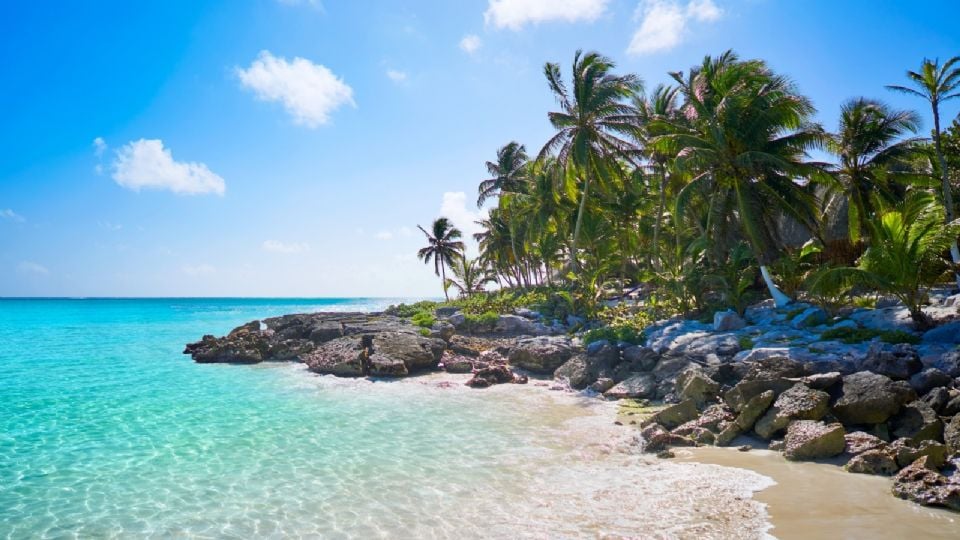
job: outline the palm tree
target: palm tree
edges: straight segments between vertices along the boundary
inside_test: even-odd
[[[451,268],[454,277],[446,280],[448,285],[457,289],[461,296],[469,296],[474,293],[484,291],[484,284],[494,281],[487,268],[482,265],[479,259],[469,259],[464,256],[454,258]]]
[[[678,209],[682,209],[694,194],[700,194],[708,200],[707,230],[714,240],[719,236],[712,230],[726,221],[738,224],[749,244],[771,295],[779,307],[792,301],[777,288],[769,274],[768,266],[774,259],[780,243],[777,234],[780,218],[786,214],[815,231],[815,198],[793,180],[808,177],[818,168],[805,161],[807,149],[822,144],[824,137],[821,127],[809,123],[815,109],[809,100],[800,94],[789,80],[772,72],[761,60],[740,61],[731,50],[715,58],[707,57],[684,78],[682,73],[672,73],[685,99],[681,112],[691,125],[664,119],[655,122],[667,134],[654,137],[651,142],[662,151],[671,151],[682,168],[699,172],[678,195]]]
[[[428,245],[418,251],[418,258],[428,265],[432,259],[434,263],[436,276],[442,277],[445,298],[449,300],[447,289],[446,267],[452,265],[455,259],[463,256],[464,246],[463,242],[458,240],[462,237],[461,231],[452,225],[449,219],[445,217],[440,217],[433,222],[430,233],[418,224],[417,227],[423,232],[427,239]]]
[[[940,169],[946,223],[954,220],[953,200],[946,161],[941,146],[940,103],[960,97],[960,56],[954,56],[941,65],[938,60],[924,59],[918,72],[908,70],[906,75],[913,87],[888,84],[889,89],[922,98],[928,101],[931,107],[934,121],[934,144]],[[955,265],[960,263],[960,250],[955,238],[950,247],[951,256]],[[955,277],[958,287],[960,287],[960,272]]]
[[[571,263],[574,269],[578,268],[577,245],[591,182],[603,183],[611,174],[609,163],[613,158],[629,156],[634,150],[633,146],[619,135],[634,131],[635,110],[626,101],[642,90],[642,82],[634,75],[615,75],[611,73],[615,65],[611,60],[595,52],[584,53],[578,49],[575,55],[572,67],[572,89],[568,90],[562,79],[559,64],[545,63],[544,71],[549,86],[559,103],[562,111],[547,113],[551,124],[558,132],[547,141],[537,159],[542,160],[555,151],[558,162],[565,167],[571,167],[575,170],[580,186],[580,201],[571,246]]]
[[[868,222],[874,212],[873,194],[878,193],[888,200],[892,200],[891,186],[898,181],[903,185],[914,176],[908,161],[916,149],[917,138],[904,138],[905,134],[917,132],[920,122],[918,115],[912,111],[895,110],[881,102],[864,98],[854,98],[842,105],[838,132],[830,136],[827,147],[839,158],[839,163],[833,175],[848,202],[848,228],[851,241],[856,242],[870,232]]]
[[[527,176],[527,168],[528,158],[524,145],[511,141],[497,151],[497,162],[486,162],[487,171],[492,177],[479,183],[477,205],[479,209],[489,197],[498,195],[503,192],[522,193]]]

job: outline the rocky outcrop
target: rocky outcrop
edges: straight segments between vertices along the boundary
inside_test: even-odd
[[[778,397],[773,405],[757,423],[754,427],[755,432],[764,439],[769,439],[786,428],[793,420],[820,420],[827,413],[830,396],[825,392],[812,389],[801,383],[797,383]]]
[[[516,384],[524,384],[528,382],[527,377],[515,374],[506,364],[495,364],[476,370],[473,377],[464,384],[473,388],[485,388],[497,384],[515,383]]]
[[[878,344],[874,344],[869,350],[866,358],[860,367],[864,370],[886,376],[895,380],[907,380],[922,370],[923,366],[917,353],[910,344],[898,344],[888,348],[882,347]]]
[[[519,339],[511,351],[509,357],[509,363],[514,366],[538,374],[551,374],[579,351],[570,338],[565,336],[545,336]]]
[[[929,464],[929,457],[923,456],[902,470],[894,476],[892,491],[895,496],[912,501],[925,506],[935,506],[948,508],[960,512],[960,482],[955,478],[949,478],[941,474]]]
[[[616,384],[603,392],[604,397],[611,399],[646,399],[655,397],[657,390],[657,382],[654,376],[648,373],[640,373]]]
[[[862,474],[866,474],[890,476],[896,473],[899,469],[895,458],[890,451],[880,449],[872,449],[859,454],[853,457],[844,467],[848,472]]]

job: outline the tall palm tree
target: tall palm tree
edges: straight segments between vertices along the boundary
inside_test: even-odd
[[[487,268],[483,265],[479,259],[469,259],[464,256],[455,258],[451,267],[453,277],[447,279],[447,284],[457,289],[461,296],[469,296],[474,293],[483,291],[485,284],[494,280]]]
[[[907,71],[906,75],[912,86],[888,85],[888,89],[922,98],[928,101],[931,107],[934,121],[934,144],[940,168],[943,201],[945,209],[945,219],[948,223],[953,221],[955,216],[954,212],[953,201],[946,160],[943,153],[941,143],[940,112],[940,104],[947,101],[960,97],[960,55],[951,58],[941,65],[938,60],[923,59],[919,71]],[[950,249],[954,265],[960,264],[960,250],[955,238]],[[954,276],[960,288],[960,272]]]
[[[563,80],[557,63],[545,63],[544,72],[550,88],[561,106],[561,111],[548,113],[549,120],[557,131],[543,147],[537,158],[542,160],[555,151],[557,161],[565,167],[573,167],[578,177],[580,200],[571,246],[571,263],[574,269],[578,268],[577,245],[591,182],[602,183],[611,175],[610,162],[617,157],[626,157],[635,152],[632,144],[620,136],[634,130],[635,109],[626,101],[642,90],[642,82],[634,75],[615,75],[611,73],[615,66],[611,60],[595,52],[584,53],[579,49],[575,55],[572,67],[572,87],[569,91]]]
[[[477,205],[479,209],[489,197],[498,195],[503,192],[522,193],[527,176],[528,162],[525,146],[515,141],[511,141],[498,150],[496,162],[486,161],[487,172],[493,177],[479,183]]]
[[[685,77],[680,73],[671,74],[681,88],[685,101],[682,111],[690,126],[666,119],[657,121],[666,134],[654,137],[652,142],[662,150],[671,150],[682,167],[697,171],[697,176],[678,194],[678,209],[695,193],[701,193],[708,200],[707,231],[726,220],[736,223],[749,243],[771,295],[779,307],[792,301],[773,284],[768,268],[782,243],[777,235],[780,217],[787,215],[815,230],[815,198],[794,181],[811,175],[817,168],[805,160],[807,149],[824,143],[823,130],[809,121],[815,110],[808,98],[800,95],[788,79],[773,72],[760,60],[741,61],[731,50],[717,57],[707,57]]]
[[[904,138],[907,134],[917,132],[920,124],[920,117],[914,111],[896,110],[881,102],[860,97],[849,100],[842,105],[838,132],[829,136],[828,149],[838,157],[839,163],[834,173],[839,188],[848,201],[848,228],[851,241],[857,242],[870,232],[868,222],[877,209],[873,206],[874,194],[879,194],[887,200],[892,200],[891,188],[895,182],[906,183],[914,176],[908,161],[916,149],[917,138]]]
[[[428,245],[418,251],[418,258],[428,265],[432,259],[434,263],[436,275],[442,278],[445,298],[449,300],[447,289],[446,267],[452,265],[456,258],[463,256],[464,246],[463,242],[458,240],[462,237],[461,231],[452,225],[449,219],[445,217],[439,217],[432,223],[431,232],[429,232],[419,225],[416,226],[423,232],[427,239]]]

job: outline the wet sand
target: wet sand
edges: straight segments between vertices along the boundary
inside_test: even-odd
[[[781,539],[839,538],[861,538],[874,540],[911,538],[936,539],[960,539],[960,515],[944,510],[923,507],[894,497],[890,493],[891,479],[883,477],[848,473],[837,465],[789,462],[776,452],[765,450],[740,452],[733,448],[702,447],[693,449],[676,449],[676,461],[704,463],[746,469],[774,479],[776,485],[755,493],[754,499],[766,505],[773,527],[768,533]]]

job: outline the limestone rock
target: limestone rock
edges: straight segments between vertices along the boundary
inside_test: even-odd
[[[939,387],[931,390],[924,395],[920,400],[939,414],[944,414],[950,417],[957,412],[955,411],[951,415],[945,411],[951,398],[949,390],[943,387]],[[958,405],[960,405],[960,401],[958,401]]]
[[[960,321],[953,321],[934,328],[924,333],[922,338],[923,342],[928,343],[960,344]]]
[[[894,457],[889,451],[880,449],[871,449],[854,456],[844,467],[847,471],[852,473],[882,475],[889,476],[895,474],[899,469]]]
[[[640,433],[642,448],[643,452],[656,453],[678,446],[695,446],[694,441],[686,437],[674,434],[668,431],[662,426],[658,424],[649,424],[642,429]]]
[[[623,362],[629,365],[632,371],[649,371],[653,370],[659,360],[659,355],[652,349],[648,347],[638,346],[635,345],[625,348],[622,353]]]
[[[839,395],[830,410],[843,424],[878,424],[884,422],[899,411],[902,405],[915,398],[915,393],[906,382],[900,381],[895,382],[885,376],[866,371],[862,371],[844,377]]]
[[[952,377],[937,368],[927,368],[917,373],[910,378],[910,385],[916,391],[918,395],[923,395],[934,389],[949,386],[952,382]]]
[[[784,439],[785,443],[784,455],[787,459],[796,461],[828,458],[841,454],[845,449],[844,429],[842,425],[837,423],[827,425],[820,421],[804,420],[798,420],[791,424]]]
[[[947,460],[948,450],[945,444],[934,441],[927,440],[915,445],[907,439],[898,439],[889,445],[889,450],[894,454],[896,461],[901,468],[909,465],[922,456],[928,456],[927,464],[936,470],[943,467]]]
[[[828,410],[830,396],[825,392],[811,389],[802,384],[798,383],[781,394],[763,417],[759,419],[754,427],[757,434],[764,439],[769,439],[787,427],[793,420],[821,420]]]
[[[402,362],[409,373],[434,369],[436,368],[446,346],[443,340],[435,338],[430,338],[414,333],[393,331],[374,334],[372,338],[370,355],[371,361],[385,358]]]
[[[790,327],[797,329],[806,328],[819,325],[826,323],[828,318],[827,314],[822,308],[816,307],[810,307],[805,310],[793,318],[790,323]]]
[[[497,384],[514,383],[523,384],[527,382],[527,378],[514,374],[505,364],[496,364],[477,370],[472,378],[464,384],[473,388],[485,388]]]
[[[906,405],[895,415],[888,422],[894,437],[901,437],[910,439],[915,444],[927,440],[937,441],[942,440],[943,430],[943,423],[933,409],[928,405],[919,400]]]
[[[313,351],[302,358],[310,371],[322,374],[330,374],[345,377],[359,377],[366,374],[366,347],[359,336],[348,336],[331,340],[321,344]]]
[[[873,343],[870,348],[865,359],[861,365],[861,369],[883,375],[895,380],[907,380],[922,370],[923,366],[915,349],[910,344],[897,344],[888,348]]]
[[[739,414],[734,421],[726,425],[718,435],[716,444],[723,446],[728,444],[738,436],[743,433],[749,430],[774,401],[776,393],[772,390],[767,390],[753,397],[742,406]]]
[[[692,420],[698,416],[698,411],[695,404],[692,400],[684,400],[682,402],[668,406],[644,421],[643,425],[659,424],[668,429],[672,429]]]
[[[950,422],[946,426],[944,430],[944,441],[952,453],[960,453],[960,414],[954,416]]]
[[[553,373],[559,367],[573,356],[577,349],[569,338],[564,336],[543,336],[520,339],[510,352],[509,359],[510,364],[534,373],[547,374]]]
[[[713,328],[715,332],[724,332],[738,330],[746,326],[746,322],[735,312],[731,310],[726,311],[715,312],[713,320]]]
[[[720,385],[716,382],[708,377],[698,370],[690,370],[682,374],[677,380],[680,398],[684,400],[688,399],[692,400],[698,408],[716,400],[720,390]]]
[[[870,450],[886,449],[887,443],[874,435],[861,431],[856,431],[845,434],[845,453],[852,455],[857,455]]]
[[[955,349],[940,356],[931,366],[939,369],[951,377],[960,377],[960,349]]]
[[[928,462],[929,458],[925,455],[899,472],[893,479],[892,491],[895,496],[912,501],[925,506],[933,506],[944,507],[960,512],[960,483],[956,478],[950,479],[936,471]]]

